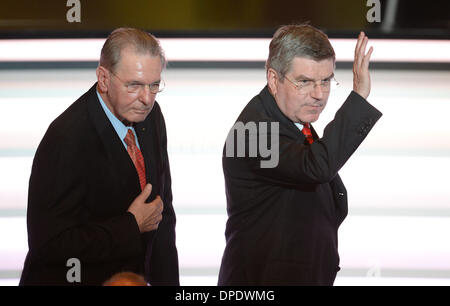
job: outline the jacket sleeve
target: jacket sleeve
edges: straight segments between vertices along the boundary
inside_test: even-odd
[[[279,138],[278,163],[275,167],[268,168],[261,167],[261,158],[255,159],[248,159],[248,165],[256,174],[264,179],[277,184],[313,184],[330,182],[362,142],[382,114],[364,99],[356,93],[352,91],[333,119],[324,130],[323,137],[316,140],[312,145],[305,145],[291,138],[280,128]],[[274,135],[268,135],[269,139]]]
[[[39,147],[34,158],[29,187],[27,218],[29,249],[32,256],[35,260],[50,263],[65,263],[68,259],[73,257],[77,258],[82,262],[102,262],[132,256],[142,252],[142,244],[138,227],[133,215],[127,212],[117,216],[99,219],[94,217],[85,204],[89,193],[94,191],[89,189],[86,183],[86,174],[82,166],[82,157],[75,155],[81,150],[50,126]]]

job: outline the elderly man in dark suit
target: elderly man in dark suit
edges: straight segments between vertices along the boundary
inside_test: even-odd
[[[219,275],[219,285],[332,285],[339,269],[338,241],[337,230],[347,214],[347,194],[338,172],[365,138],[382,114],[367,102],[370,89],[369,62],[372,48],[366,53],[367,37],[360,32],[355,51],[353,90],[337,112],[334,119],[327,125],[320,139],[310,124],[316,121],[326,105],[334,80],[335,54],[327,36],[321,31],[309,25],[291,25],[282,27],[276,32],[270,44],[269,56],[266,64],[267,76],[267,86],[249,102],[238,118],[228,137],[224,151],[223,162],[226,190],[228,218],[226,229],[226,244]],[[245,143],[245,151],[238,146]],[[271,144],[266,149],[262,144]]]
[[[152,285],[179,285],[178,259],[175,241],[175,215],[172,203],[171,180],[167,149],[166,128],[161,110],[154,98],[165,86],[160,76],[165,64],[164,54],[157,40],[150,34],[133,28],[120,28],[111,33],[103,46],[99,65],[96,71],[98,82],[75,102],[50,125],[36,152],[33,164],[29,187],[27,219],[29,249],[20,281],[20,285],[100,285],[116,273],[126,271],[145,276],[145,280]]]

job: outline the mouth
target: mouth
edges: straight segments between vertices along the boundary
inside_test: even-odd
[[[309,105],[307,106],[311,109],[309,110],[315,111],[313,112],[319,111],[323,109],[323,105]]]
[[[146,114],[151,110],[149,109],[143,109],[141,110],[137,109],[133,111],[138,114],[139,114],[143,115],[141,114]]]
[[[308,105],[307,111],[308,113],[316,115],[321,113],[323,109],[323,105],[319,104],[315,104],[313,105]]]

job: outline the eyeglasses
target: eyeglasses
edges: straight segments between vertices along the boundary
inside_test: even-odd
[[[318,80],[318,81],[306,79],[304,80],[299,80],[298,82],[294,82],[284,75],[283,75],[288,81],[294,85],[300,94],[307,94],[311,92],[316,86],[320,86],[320,88],[323,93],[327,93],[330,92],[331,88],[336,88],[339,84],[334,77],[334,76],[330,78],[322,80]],[[320,82],[319,84],[316,82]]]
[[[135,81],[127,83],[122,80],[118,75],[113,72],[109,70],[116,78],[122,82],[127,89],[128,93],[138,93],[142,91],[147,86],[149,87],[149,91],[154,94],[155,94],[159,93],[163,91],[165,87],[165,83],[162,79],[156,82],[149,84],[143,84]]]

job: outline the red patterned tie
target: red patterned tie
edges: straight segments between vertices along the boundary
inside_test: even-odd
[[[309,144],[312,144],[314,141],[310,127],[309,123],[305,123],[303,128],[302,131],[302,132],[305,136]]]
[[[141,190],[143,190],[146,184],[146,180],[145,165],[143,156],[136,144],[134,135],[131,129],[128,129],[127,135],[126,136],[124,140],[127,145],[127,151],[134,164],[138,174],[141,188]]]

